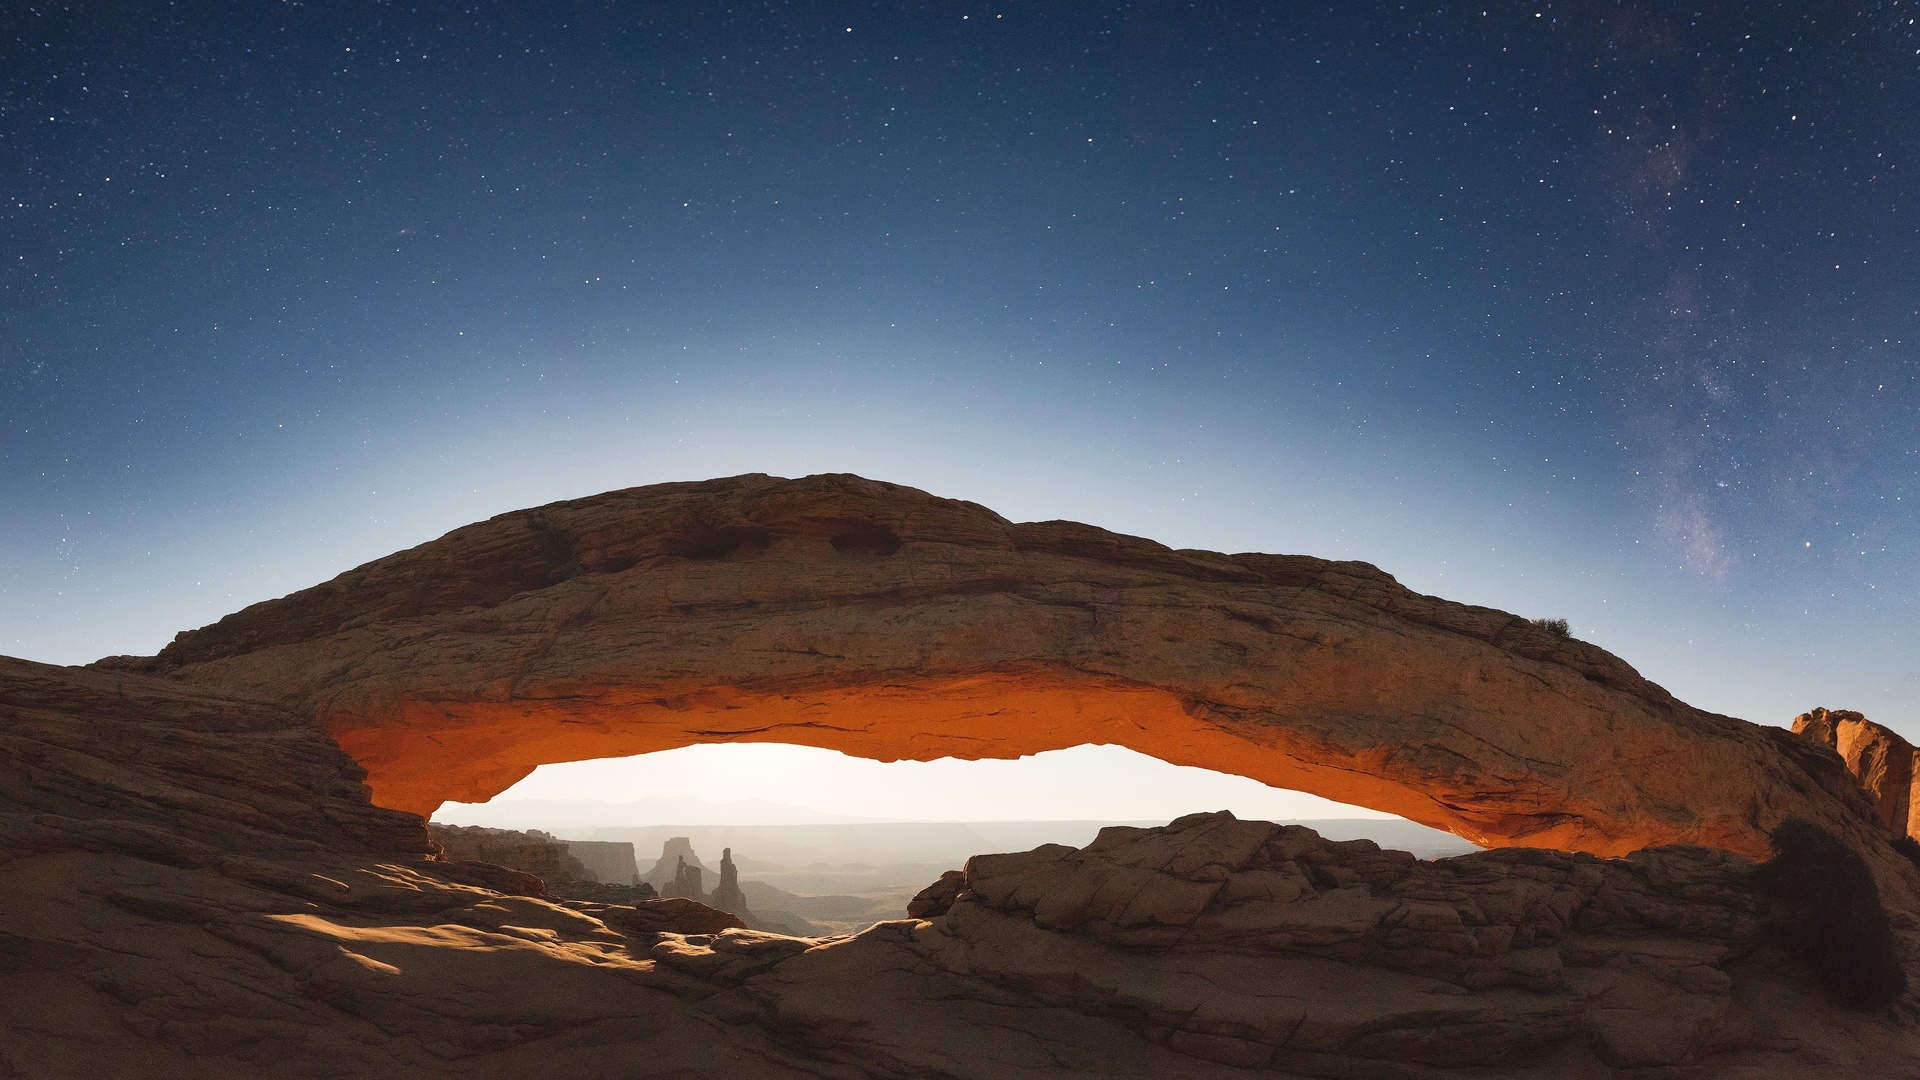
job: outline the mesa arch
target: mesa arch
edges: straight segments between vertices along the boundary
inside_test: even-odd
[[[445,800],[484,801],[544,763],[632,754],[709,741],[772,740],[824,747],[873,758],[1007,757],[1096,741],[1401,815],[1488,846],[1535,845],[1618,855],[1659,843],[1700,843],[1765,857],[1765,832],[1789,815],[1809,818],[1849,837],[1901,893],[1920,885],[1873,824],[1864,796],[1833,753],[1789,733],[1690,708],[1599,647],[1554,635],[1514,615],[1416,594],[1371,565],[1293,556],[1180,550],[1070,522],[1011,523],[981,506],[843,474],[787,479],[753,475],[631,489],[499,516],[180,636],[156,658],[106,662],[271,698],[305,711],[365,767],[376,803],[428,815]]]

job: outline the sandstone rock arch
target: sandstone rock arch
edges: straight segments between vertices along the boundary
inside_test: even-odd
[[[1871,850],[1883,880],[1908,881],[1835,754],[1787,733],[1690,708],[1602,649],[1552,634],[1510,614],[1416,594],[1371,565],[1294,556],[1184,551],[1070,522],[1012,523],[980,506],[851,476],[748,477],[632,489],[500,516],[183,635],[142,669],[278,700],[308,713],[365,767],[376,803],[429,815],[443,800],[483,801],[544,763],[637,753],[708,741],[771,740],[821,746],[879,759],[1011,756],[1090,742],[1118,743],[1175,763],[1203,766],[1402,815],[1490,846],[1533,845],[1615,855],[1661,843],[1705,843],[1764,858],[1766,831],[1787,816],[1811,817]]]

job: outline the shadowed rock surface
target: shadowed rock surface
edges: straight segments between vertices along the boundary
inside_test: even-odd
[[[1398,814],[1489,846],[1538,845],[1614,856],[1660,844],[1700,843],[1765,858],[1768,831],[1791,816],[1820,824],[1860,850],[1894,903],[1920,904],[1920,875],[1888,847],[1857,784],[1835,757],[1788,733],[1688,707],[1605,651],[1506,613],[1414,594],[1371,565],[1298,556],[1184,551],[1070,522],[1014,524],[979,506],[841,474],[790,480],[752,475],[627,490],[500,516],[181,636],[156,658],[112,663],[230,692],[265,697],[318,721],[368,772],[376,803],[428,814],[444,800],[484,801],[547,762],[641,753],[699,742],[765,740],[812,744],[878,759],[1013,756],[1097,741]]]
[[[1750,862],[1726,851],[1669,846],[1618,859],[1514,848],[1428,863],[1360,841],[1328,842],[1306,829],[1200,813],[1156,829],[1110,828],[1089,846],[977,857],[943,882],[943,912],[836,939],[795,938],[740,929],[735,918],[683,899],[621,906],[508,894],[458,881],[463,863],[433,862],[421,819],[369,805],[351,760],[280,707],[141,676],[3,661],[0,676],[0,1077],[626,1077],[777,1078],[1337,1077],[1906,1077],[1920,1070],[1920,1029],[1910,1000],[1867,1014],[1834,1008],[1805,969],[1769,941]],[[1909,971],[1919,943],[1912,918],[1896,912],[1892,929]]]

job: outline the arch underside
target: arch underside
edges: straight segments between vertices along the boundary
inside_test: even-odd
[[[376,804],[431,816],[444,801],[485,802],[545,764],[651,753],[699,743],[772,742],[819,747],[879,761],[1012,758],[1088,744],[1115,744],[1175,764],[1228,773],[1434,824],[1481,844],[1514,843],[1508,811],[1498,810],[1490,833],[1472,806],[1452,806],[1433,791],[1383,779],[1378,747],[1337,756],[1326,747],[1288,746],[1282,739],[1236,730],[1235,723],[1193,717],[1178,698],[1163,690],[1103,680],[994,673],[942,680],[892,681],[883,685],[794,692],[703,686],[492,702],[410,701],[399,704],[380,725],[342,724],[335,739],[366,768]],[[1538,846],[1558,846],[1550,813],[1527,838]],[[1511,808],[1515,794],[1511,785],[1499,805]]]
[[[749,477],[629,490],[497,517],[183,636],[149,666],[159,673],[276,698],[307,712],[365,767],[376,802],[428,815],[444,801],[484,801],[542,764],[650,752],[705,742],[777,740],[883,760],[1010,757],[1098,742],[1403,816],[1487,846],[1535,845],[1617,855],[1660,843],[1702,843],[1764,857],[1767,830],[1790,815],[1860,833],[1845,773],[1783,733],[1687,707],[1604,651],[1500,612],[1415,594],[1372,566],[1302,557],[1181,551],[1067,522],[1013,524],[978,506],[854,477]]]

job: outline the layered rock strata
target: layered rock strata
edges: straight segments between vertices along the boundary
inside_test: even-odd
[[[1788,733],[1689,708],[1609,653],[1506,613],[1418,595],[1367,563],[1181,550],[1068,522],[1012,523],[982,507],[851,476],[747,477],[627,490],[497,517],[181,636],[156,658],[113,663],[228,692],[266,697],[318,722],[366,769],[377,803],[428,814],[444,800],[484,801],[543,763],[662,750],[695,742],[766,740],[812,744],[879,759],[1014,756],[1090,742],[1122,744],[1168,761],[1216,769],[1405,816],[1489,846],[1536,845],[1618,856],[1651,845],[1691,842],[1765,858],[1767,831],[1791,816],[1817,822],[1862,851],[1894,903],[1920,905],[1920,875],[1889,848],[1857,786],[1834,755]]]

